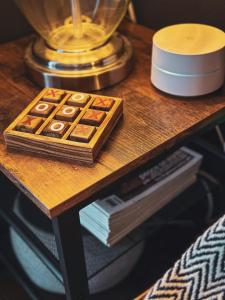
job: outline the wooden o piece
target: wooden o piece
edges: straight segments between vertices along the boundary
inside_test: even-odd
[[[67,104],[74,106],[80,107],[84,107],[88,102],[90,99],[90,95],[81,93],[75,93],[68,99]]]
[[[52,124],[51,123],[50,129],[54,132],[58,132],[64,129],[65,125],[60,122],[56,122]]]
[[[78,115],[80,111],[81,110],[77,107],[65,105],[56,113],[55,118],[55,119],[64,121],[73,122]]]
[[[48,117],[53,110],[54,110],[55,106],[53,104],[40,101],[40,102],[37,103],[30,112],[31,115],[44,117]]]
[[[43,135],[49,136],[50,137],[61,138],[65,133],[68,128],[68,123],[64,122],[65,121],[60,121],[52,120],[48,125],[43,131]]]
[[[39,104],[35,107],[36,111],[42,112],[47,110],[49,107],[49,105],[45,103],[40,103],[42,104]]]

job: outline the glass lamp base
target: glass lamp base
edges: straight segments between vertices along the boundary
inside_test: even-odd
[[[130,42],[123,36],[115,33],[107,43],[95,49],[83,52],[68,52],[52,49],[54,48],[49,47],[43,39],[39,39],[28,47],[25,57],[25,62],[30,79],[37,83],[38,85],[46,87],[51,87],[83,91],[89,91],[98,90],[115,84],[127,77],[131,70],[133,65],[133,51]]]

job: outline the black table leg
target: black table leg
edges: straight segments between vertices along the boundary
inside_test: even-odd
[[[79,210],[71,209],[65,213],[53,219],[53,228],[56,240],[61,269],[65,286],[66,296],[67,300],[87,300],[89,297],[88,283],[86,269],[84,253],[80,222],[79,214]]]

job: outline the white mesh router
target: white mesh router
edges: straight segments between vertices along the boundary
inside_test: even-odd
[[[151,80],[154,86],[167,93],[180,96],[198,96],[210,93],[216,90],[222,86],[224,81],[225,59],[225,33],[221,30],[211,26],[200,24],[179,24],[166,27],[156,32],[153,38],[152,65],[151,76]]]

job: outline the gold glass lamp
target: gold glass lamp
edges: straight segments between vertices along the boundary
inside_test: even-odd
[[[25,57],[25,61],[30,78],[42,86],[47,86],[69,89],[88,91],[97,90],[116,83],[120,81],[126,77],[130,71],[132,66],[132,48],[127,38],[115,32],[118,26],[126,13],[129,2],[129,0],[16,0],[17,4],[35,30],[39,33],[40,37],[28,47]]]

